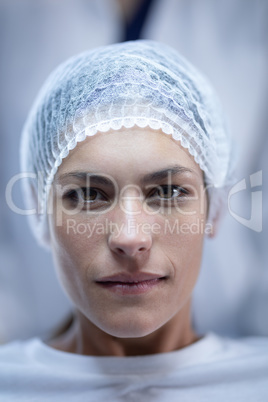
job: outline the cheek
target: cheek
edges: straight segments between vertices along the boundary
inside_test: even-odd
[[[56,219],[52,217],[50,224],[50,230],[52,242],[52,246],[55,250],[56,254],[58,253],[63,256],[68,256],[73,260],[73,264],[79,263],[83,258],[87,259],[90,254],[92,259],[95,250],[97,250],[99,245],[103,239],[104,232],[96,229],[103,227],[99,218],[88,217],[83,214],[76,214],[74,217],[63,214],[60,225],[56,225]]]
[[[50,228],[51,246],[56,267],[58,277],[67,295],[76,303],[80,297],[84,292],[83,288],[87,282],[87,271],[97,255],[101,253],[104,243],[103,235],[101,233],[97,234],[93,229],[99,223],[97,219],[89,219],[77,214],[74,218],[63,214],[60,226],[56,224],[57,220],[51,216],[50,223]]]
[[[204,238],[205,222],[200,215],[194,216],[180,216],[166,220],[165,227],[165,233],[162,237],[162,248],[164,251],[167,258],[169,258],[174,270],[174,287],[177,289],[180,300],[185,299],[190,296],[197,279],[199,272],[202,257],[203,243]]]

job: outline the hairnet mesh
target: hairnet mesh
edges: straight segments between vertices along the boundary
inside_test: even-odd
[[[48,237],[46,213],[47,191],[61,162],[76,145],[87,137],[105,131],[136,126],[162,130],[180,142],[194,158],[204,172],[206,182],[216,193],[229,184],[231,177],[231,144],[225,129],[218,100],[207,80],[188,62],[171,48],[163,44],[151,41],[134,41],[98,48],[73,57],[61,65],[50,75],[40,92],[30,112],[24,127],[21,148],[21,162],[23,172],[33,172],[39,175],[39,188],[36,180],[31,183],[24,179],[25,200],[38,200],[41,205],[41,212],[32,216],[32,227],[37,237],[43,244],[47,242]],[[217,214],[216,200],[220,197],[214,197],[214,201],[210,200],[210,216]]]

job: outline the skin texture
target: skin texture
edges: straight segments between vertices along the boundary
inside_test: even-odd
[[[50,197],[49,225],[52,249],[59,279],[66,293],[75,306],[75,320],[70,330],[61,337],[50,342],[50,346],[69,352],[90,355],[110,355],[125,356],[167,352],[178,349],[195,342],[198,338],[191,326],[190,313],[191,294],[197,278],[201,261],[207,208],[207,200],[203,182],[203,173],[190,154],[168,135],[148,128],[124,129],[102,133],[88,138],[77,146],[62,163],[55,177]],[[123,274],[132,277],[141,273],[152,274],[158,278],[156,285],[142,293],[126,295],[122,289],[112,291],[97,282],[108,276]],[[73,189],[85,188],[89,185],[81,172],[105,177],[106,181],[90,179],[91,193],[84,196],[74,196]]]

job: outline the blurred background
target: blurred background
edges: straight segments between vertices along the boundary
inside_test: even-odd
[[[0,344],[18,338],[24,339],[32,336],[49,337],[69,316],[71,307],[56,279],[51,255],[36,244],[28,226],[27,218],[11,211],[5,200],[5,191],[8,181],[19,172],[19,148],[21,131],[29,109],[40,87],[47,76],[58,64],[74,54],[98,46],[126,40],[141,39],[154,39],[171,45],[201,70],[213,84],[222,102],[229,128],[236,141],[237,155],[236,183],[243,181],[244,188],[232,196],[231,209],[223,218],[216,238],[206,240],[203,262],[193,301],[193,322],[199,333],[213,330],[221,334],[233,336],[254,335],[268,335],[268,237],[267,230],[268,116],[267,112],[268,98],[268,0],[37,0],[0,0],[0,183],[1,187],[0,230]],[[13,200],[18,207],[23,207],[20,185],[16,183],[13,189]],[[252,191],[263,197],[256,204]],[[260,170],[255,179],[249,177]]]

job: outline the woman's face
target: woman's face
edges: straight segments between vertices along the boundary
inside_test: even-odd
[[[87,139],[76,147],[63,162],[56,175],[50,196],[53,212],[49,217],[51,244],[60,280],[65,290],[77,309],[93,324],[108,334],[119,337],[140,337],[152,333],[178,314],[189,300],[199,271],[206,220],[207,202],[203,181],[203,173],[190,154],[169,136],[149,128],[134,128],[100,133]]]

